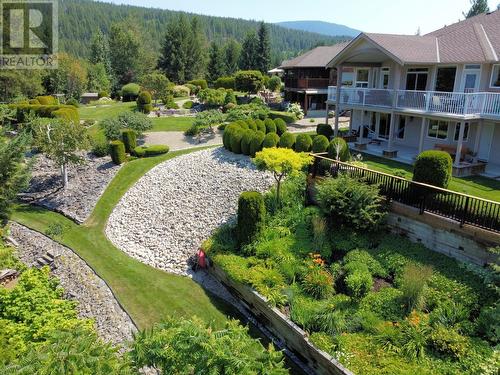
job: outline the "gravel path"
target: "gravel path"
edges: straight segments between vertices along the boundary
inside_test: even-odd
[[[205,150],[174,158],[159,165],[142,177],[122,198],[110,216],[106,230],[107,237],[120,249],[142,262],[163,270],[182,275],[189,275],[188,259],[195,253],[202,242],[220,225],[234,218],[237,210],[237,201],[241,192],[250,190],[265,191],[272,185],[274,180],[270,174],[257,171],[248,157],[231,153],[221,148]]]
[[[80,317],[94,319],[99,336],[105,340],[117,344],[122,344],[132,340],[132,334],[136,329],[130,318],[118,303],[110,289],[104,281],[96,275],[88,265],[70,249],[35,231],[16,223],[10,223],[11,238],[17,243],[17,250],[20,260],[31,267],[37,266],[36,259],[45,255],[50,250],[55,256],[54,263],[56,267],[51,273],[58,278],[65,292],[65,297],[78,302],[77,310]]]

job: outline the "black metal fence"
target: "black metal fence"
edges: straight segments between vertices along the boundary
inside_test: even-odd
[[[353,177],[361,178],[369,184],[377,184],[381,192],[388,200],[398,202],[419,209],[421,214],[428,212],[457,221],[462,225],[466,224],[500,233],[500,203],[460,193],[413,181],[376,171],[327,158],[322,154],[314,154],[314,162],[310,169],[313,177],[329,174],[334,177],[339,173],[346,173]]]

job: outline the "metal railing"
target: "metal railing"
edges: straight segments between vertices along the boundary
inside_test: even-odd
[[[438,113],[461,116],[481,116],[496,117],[500,118],[500,93],[481,92],[477,93],[446,92],[430,91],[397,90],[368,88],[358,88],[342,87],[340,91],[340,104],[349,105],[370,106],[429,113]],[[331,101],[336,101],[337,89],[335,86],[329,86],[328,91],[328,99]]]
[[[466,224],[476,227],[500,233],[500,203],[456,192],[426,184],[412,181],[402,178],[335,160],[325,157],[326,154],[312,154],[314,161],[311,168],[312,177],[323,176],[329,174],[334,177],[339,173],[346,173],[352,177],[361,178],[369,184],[377,184],[380,189],[380,193],[386,197],[388,201],[393,201],[416,208],[420,211],[420,215],[427,212],[456,221],[462,226]]]

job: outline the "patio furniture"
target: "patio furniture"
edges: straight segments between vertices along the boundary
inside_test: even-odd
[[[456,146],[448,144],[435,144],[434,147],[435,149],[449,153],[452,158],[456,155]],[[461,154],[461,159],[464,159],[466,155],[471,153],[471,150],[467,147],[462,147]]]

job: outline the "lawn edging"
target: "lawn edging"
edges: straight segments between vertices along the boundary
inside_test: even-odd
[[[268,305],[266,299],[250,287],[234,281],[230,279],[224,271],[216,264],[210,261],[210,266],[207,271],[222,284],[237,298],[248,308],[261,324],[265,326],[273,335],[285,343],[285,346],[306,365],[315,371],[315,373],[322,375],[355,375],[339,363],[338,361],[328,354],[315,347],[309,339],[307,333],[294,323],[281,312],[279,310]]]

